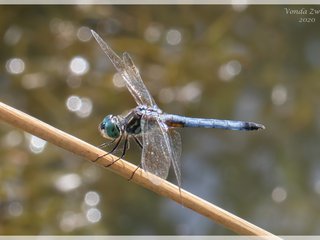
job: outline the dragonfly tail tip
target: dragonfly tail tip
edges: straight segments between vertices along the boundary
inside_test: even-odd
[[[266,127],[262,124],[252,122],[248,122],[246,125],[245,130],[260,130],[260,129],[264,130],[265,128]]]
[[[257,124],[257,130],[262,129],[263,130],[267,128],[262,124]]]

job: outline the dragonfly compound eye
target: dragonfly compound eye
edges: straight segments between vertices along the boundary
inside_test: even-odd
[[[102,135],[107,138],[114,139],[119,137],[120,135],[120,130],[113,116],[111,115],[109,115],[105,117],[99,126],[99,129]]]

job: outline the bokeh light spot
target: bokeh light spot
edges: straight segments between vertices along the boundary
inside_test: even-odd
[[[92,206],[92,207],[97,205],[100,201],[100,197],[98,193],[93,191],[91,191],[86,193],[84,201],[85,201],[85,202],[88,206]]]
[[[77,37],[80,41],[84,42],[88,42],[91,38],[92,36],[91,32],[89,28],[85,26],[83,26],[79,28],[77,32]]]
[[[6,63],[6,68],[7,72],[11,73],[12,74],[21,74],[25,69],[25,64],[23,60],[19,58],[10,58]]]
[[[164,88],[159,91],[159,99],[162,103],[166,103],[167,104],[173,101],[175,96],[175,93],[173,89],[171,88]]]
[[[21,83],[24,88],[27,89],[33,89],[42,87],[46,85],[47,84],[47,80],[46,75],[45,75],[41,73],[35,73],[31,74],[25,74],[22,79]]]
[[[27,136],[29,139],[29,147],[30,151],[36,154],[43,152],[47,143],[48,142],[36,136],[27,134]]]
[[[81,185],[82,182],[80,177],[79,175],[74,173],[69,173],[71,174],[66,174],[60,177],[56,180],[54,184],[57,189],[62,192],[67,192],[73,190],[77,188]]]
[[[17,44],[20,40],[22,36],[22,29],[20,27],[13,25],[8,28],[4,35],[4,42],[8,45],[12,46]]]
[[[5,136],[3,140],[6,146],[7,145],[9,147],[13,147],[17,146],[21,143],[23,139],[22,135],[19,131],[13,130],[9,132],[5,135]]]
[[[285,86],[278,84],[280,85],[277,85],[272,89],[271,98],[273,104],[276,105],[283,105],[287,100],[287,88]]]
[[[89,68],[89,64],[87,60],[85,58],[77,56],[78,57],[75,57],[70,61],[69,68],[72,73],[76,75],[83,75],[88,72]]]
[[[146,40],[147,41],[153,43],[159,41],[159,40],[161,36],[161,30],[160,26],[155,24],[150,24],[152,25],[149,25],[146,29],[144,33],[144,37]]]
[[[282,187],[277,187],[273,189],[271,196],[273,200],[274,201],[278,203],[280,203],[284,201],[285,199],[286,201],[287,195],[287,191]]]
[[[81,98],[80,101],[81,99],[81,104],[80,108],[76,111],[77,116],[82,117],[80,118],[85,118],[89,116],[92,112],[93,105],[91,99],[87,98]]]
[[[195,102],[199,100],[202,93],[202,89],[199,83],[197,82],[191,82],[186,85],[178,90],[177,95],[176,97],[178,101],[183,102]]]
[[[101,217],[101,213],[99,209],[95,208],[90,208],[87,212],[86,216],[88,221],[92,223],[95,223],[100,221]]]
[[[112,81],[115,87],[120,88],[124,88],[125,86],[125,82],[121,75],[119,73],[115,73],[113,76]]]
[[[68,98],[66,101],[66,106],[69,111],[74,112],[75,112],[78,117],[84,118],[88,117],[92,113],[93,105],[92,100],[88,98],[84,97],[80,98],[79,96],[75,96],[73,95],[69,97]]]
[[[72,96],[68,97],[68,98],[66,102],[66,105],[68,110],[74,112],[78,111],[81,107],[81,101],[80,97],[76,96]]]
[[[239,61],[236,60],[232,60],[227,63],[221,66],[220,66],[218,74],[220,79],[223,81],[229,81],[233,79],[233,78],[241,72],[242,67]]]
[[[9,204],[8,209],[9,214],[14,217],[18,217],[18,216],[22,215],[23,211],[23,205],[22,207],[21,203],[17,202],[13,202]]]
[[[168,30],[168,31],[166,35],[166,40],[169,45],[173,45],[174,46],[180,44],[182,39],[182,35],[181,32],[175,29],[172,29]]]

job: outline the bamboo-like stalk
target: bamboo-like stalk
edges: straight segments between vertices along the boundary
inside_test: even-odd
[[[158,194],[171,199],[187,207],[204,216],[220,224],[236,233],[243,235],[253,235],[262,237],[266,239],[281,239],[267,231],[256,226],[218,207],[184,190],[179,191],[177,186],[152,174],[139,169],[135,174],[131,181],[153,191]],[[51,143],[82,157],[92,162],[96,160],[98,156],[105,154],[106,152],[77,138],[51,126],[27,114],[0,102],[0,119],[5,122],[41,138]],[[127,179],[131,177],[132,173],[136,168],[136,166],[122,159],[107,168]],[[113,162],[117,157],[110,154],[94,162],[99,165],[105,166]]]

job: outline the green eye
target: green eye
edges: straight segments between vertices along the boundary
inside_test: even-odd
[[[100,131],[104,137],[114,139],[119,137],[120,135],[120,131],[118,125],[114,122],[113,117],[112,115],[109,115],[104,118],[99,127]]]

